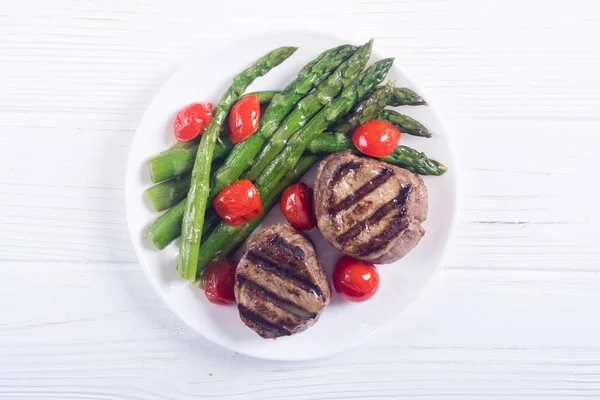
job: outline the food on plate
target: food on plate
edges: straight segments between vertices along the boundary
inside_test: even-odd
[[[146,192],[158,212],[169,208],[174,212],[185,205],[177,203],[186,198],[189,188],[190,174],[177,173],[173,178],[149,188]],[[407,169],[412,172],[424,175],[441,175],[446,171],[446,167],[438,161],[428,158],[425,154],[403,145],[398,145],[389,156],[381,159],[387,162]],[[307,151],[314,154],[329,154],[346,150],[358,151],[353,144],[351,140],[347,135],[340,133],[324,132],[314,139],[310,144]],[[184,151],[186,159],[191,150],[172,149],[164,152],[152,158],[168,159],[168,162],[154,162],[152,171],[169,169],[187,162],[177,155]],[[231,142],[225,142],[215,147],[215,155],[218,149],[231,148]],[[177,223],[181,225],[181,219]],[[182,213],[178,212],[181,218]]]
[[[391,97],[388,101],[388,106],[396,107],[406,105],[411,105],[415,106],[420,105],[428,105],[417,93],[410,89],[406,88],[396,88],[391,92]]]
[[[184,216],[182,224],[178,268],[179,276],[190,280],[196,280],[198,261],[198,254],[200,246],[206,206],[209,200],[211,162],[217,138],[230,109],[241,96],[248,86],[257,78],[264,75],[272,69],[280,64],[293,54],[298,48],[289,46],[277,48],[261,58],[248,68],[234,77],[231,84],[217,105],[213,113],[214,117],[201,138],[193,168],[190,188],[186,202]]]
[[[273,134],[287,114],[291,111],[298,102],[323,81],[345,60],[354,52],[355,46],[344,45],[327,50],[303,67],[298,74],[297,78],[293,81],[279,94],[274,97],[271,103],[264,113],[260,123],[259,130],[250,138],[234,147],[223,165],[215,173],[212,179],[211,195],[216,194],[224,187],[238,179],[258,154],[266,140]]]
[[[235,226],[241,225],[254,219],[260,215],[263,211],[262,201],[259,193],[255,186],[248,179],[242,179],[224,188],[213,200],[213,206],[217,214],[226,222],[230,225]]]
[[[204,287],[204,292],[208,300],[212,303],[222,305],[231,305],[236,303],[234,291],[235,277],[237,262],[229,258],[216,260],[208,265],[206,269]]]
[[[375,159],[357,156],[347,151],[327,156],[319,165],[315,176],[314,201],[318,227],[324,237],[331,245],[345,254],[358,259],[380,264],[391,263],[403,257],[415,247],[425,232],[421,225],[427,216],[427,189],[422,179],[409,171]]]
[[[261,191],[261,195],[264,211],[260,216],[246,224],[234,227],[222,221],[218,222],[213,230],[206,234],[206,239],[200,251],[199,258],[199,265],[205,265],[213,259],[225,257],[230,254],[243,244],[243,243],[258,226],[265,216],[268,211],[276,204],[282,191],[290,185],[298,181],[319,159],[316,155],[305,155],[298,162],[284,177],[281,181],[275,181]],[[202,286],[202,275],[195,283],[199,286]]]
[[[357,127],[372,119],[381,120],[389,122],[393,125],[402,133],[407,133],[415,136],[428,137],[432,136],[427,128],[409,116],[403,115],[394,110],[384,109],[388,105],[398,106],[407,105],[421,105],[425,104],[422,98],[413,91],[407,88],[394,88],[392,80],[387,84],[376,89],[366,98],[362,101],[339,123],[332,129],[337,133],[349,133]]]
[[[329,302],[331,295],[330,286],[313,245],[306,236],[288,225],[276,224],[262,229],[251,238],[244,247],[244,253],[237,267],[235,278],[235,294],[241,320],[263,338],[274,338],[291,335],[302,331],[313,325]]]
[[[156,183],[181,176],[190,173],[193,167],[198,148],[200,137],[193,140],[185,142],[179,142],[162,152],[153,156],[149,160],[149,164],[152,182]],[[230,152],[233,145],[227,138],[220,138],[215,147],[212,161],[225,158]]]
[[[394,89],[394,81],[389,81],[384,85],[379,87],[374,90],[364,99],[356,105],[350,113],[333,128],[333,131],[343,133],[349,133],[358,126],[374,118],[388,103]]]
[[[344,254],[338,261],[333,273],[333,285],[342,298],[355,302],[365,301],[374,295],[379,285],[379,275],[373,263],[384,264],[400,259],[416,246],[425,232],[421,225],[427,217],[427,188],[419,175],[441,175],[447,170],[443,164],[410,147],[398,144],[401,132],[428,138],[432,135],[420,122],[387,107],[427,105],[412,89],[395,87],[393,80],[381,85],[393,63],[393,58],[383,59],[366,68],[374,41],[370,41],[359,47],[344,45],[326,50],[302,68],[295,79],[282,91],[265,91],[243,94],[249,85],[291,56],[297,48],[284,46],[273,51],[233,78],[233,82],[214,109],[209,103],[195,103],[181,112],[176,119],[175,128],[180,142],[149,160],[152,182],[159,183],[145,191],[156,211],[168,210],[146,229],[146,233],[156,247],[161,250],[181,235],[178,274],[203,289],[208,300],[215,304],[237,304],[241,320],[263,338],[276,338],[301,332],[313,324],[330,301],[331,289],[313,244],[300,230],[311,230],[316,224],[327,242]],[[244,243],[278,201],[282,213],[290,224],[275,224],[262,229],[246,242],[240,263],[228,257]],[[317,170],[313,191],[299,179],[325,155]]]
[[[423,153],[403,145],[398,145],[389,156],[380,158],[383,161],[407,169],[412,172],[422,175],[434,175],[438,176],[446,173],[447,167],[441,163],[428,157]],[[314,139],[309,146],[309,152],[316,154],[328,154],[337,153],[349,150],[358,154],[358,151],[352,142],[351,138],[342,133],[333,133],[331,134],[324,134]]]
[[[280,208],[283,214],[292,227],[299,230],[308,230],[313,229],[316,223],[315,221],[313,207],[313,195],[312,190],[304,182],[299,182],[286,188],[282,194],[280,201]]]
[[[387,121],[394,125],[400,132],[409,134],[415,136],[430,138],[432,135],[430,131],[423,125],[419,122],[412,118],[406,115],[401,114],[394,110],[388,110],[386,109],[377,114],[375,118],[379,120]]]
[[[235,144],[244,140],[257,131],[260,118],[260,103],[257,95],[249,95],[243,97],[236,102],[229,113],[229,126],[231,142]]]
[[[343,255],[336,263],[332,278],[334,288],[339,295],[346,300],[354,302],[363,302],[371,298],[376,292],[379,286],[379,274],[374,264]]]
[[[174,121],[174,131],[176,139],[181,142],[189,141],[201,134],[205,128],[213,119],[212,110],[212,104],[209,102],[202,102],[200,103],[193,103],[180,110],[177,114]]]
[[[270,104],[270,103],[277,94],[281,93],[280,91],[270,90],[266,90],[264,91],[258,91],[249,93],[244,95],[242,98],[248,96],[257,96],[260,105],[263,106]]]
[[[252,180],[256,179],[269,164],[283,150],[291,136],[305,126],[311,118],[326,106],[330,105],[336,96],[345,88],[350,85],[359,74],[367,63],[372,49],[372,41],[369,41],[359,48],[346,60],[340,64],[336,70],[312,92],[298,102],[296,109],[289,114],[270,138],[245,176]]]
[[[168,209],[183,199],[187,197],[191,180],[191,175],[189,174],[183,176],[164,181],[145,190],[145,192],[156,211],[162,211]]]
[[[385,59],[375,63],[359,75],[358,79],[354,80],[340,95],[333,103],[327,106],[311,119],[306,126],[294,134],[284,149],[268,166],[255,181],[255,185],[259,193],[268,192],[281,181],[290,170],[294,168],[313,139],[327,128],[329,124],[334,123],[347,112],[359,98],[359,94],[366,94],[384,79],[392,63],[393,59]],[[219,231],[223,229],[222,222],[213,229],[209,238],[213,235],[220,235]],[[222,251],[219,255],[227,255]],[[185,226],[185,220],[181,226]],[[229,251],[235,250],[232,247]]]
[[[355,129],[352,134],[352,139],[353,143],[358,150],[363,153],[373,157],[386,157],[392,154],[398,144],[401,135],[394,125],[386,121],[373,119],[362,124]]]
[[[307,149],[311,141],[324,131],[329,125],[334,123],[346,114],[359,99],[361,95],[366,95],[378,84],[384,79],[394,60],[390,58],[376,62],[349,83],[337,98],[330,104],[324,108],[309,121],[305,127],[296,132],[290,139],[285,147],[256,179],[256,184],[258,188],[268,185],[269,181],[278,180],[292,167]]]

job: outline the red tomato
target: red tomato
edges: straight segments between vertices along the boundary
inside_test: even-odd
[[[229,121],[230,137],[233,144],[238,143],[246,139],[255,132],[258,128],[260,116],[260,106],[259,99],[257,95],[244,96],[234,104],[229,115]]]
[[[314,228],[315,222],[313,211],[313,191],[307,185],[302,182],[287,187],[282,195],[280,202],[280,207],[282,212],[293,228],[300,230],[309,230]]]
[[[235,275],[237,264],[236,260],[228,259],[212,261],[207,267],[204,282],[204,291],[206,296],[211,303],[223,305],[228,305],[236,303],[234,292]]]
[[[200,102],[191,104],[179,111],[175,118],[174,127],[175,138],[179,141],[188,141],[195,138],[202,133],[205,128],[213,119],[212,112],[212,104],[208,102]]]
[[[356,128],[352,135],[352,140],[354,144],[362,153],[375,157],[382,157],[389,156],[398,144],[401,134],[397,128],[389,122],[380,120],[369,120]]]
[[[243,179],[235,182],[219,192],[213,201],[213,205],[218,215],[229,224],[233,226],[241,225],[254,219],[260,215],[263,211],[262,203],[259,192],[253,184],[248,179]]]
[[[341,297],[347,300],[355,302],[362,302],[367,300],[375,294],[379,285],[379,274],[374,264],[352,258],[348,256],[342,256],[337,262],[333,274],[333,282],[335,289]]]

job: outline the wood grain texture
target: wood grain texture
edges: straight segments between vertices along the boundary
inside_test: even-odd
[[[600,32],[600,4],[595,0],[552,1],[386,0],[323,1],[306,0],[300,5],[271,0],[256,2],[227,1],[87,0],[8,0],[0,12],[0,334],[0,398],[5,399],[413,399],[600,399],[600,222],[597,153],[600,146],[600,52],[594,40]],[[461,171],[460,219],[456,237],[441,276],[406,316],[359,350],[311,363],[276,363],[245,358],[214,346],[186,329],[153,292],[137,264],[126,231],[123,197],[125,164],[131,138],[146,107],[163,82],[191,55],[249,32],[258,34],[279,30],[308,30],[334,32],[362,40],[374,36],[379,52],[392,55],[432,96],[452,131]]]

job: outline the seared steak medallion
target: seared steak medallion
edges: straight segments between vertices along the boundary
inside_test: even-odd
[[[316,322],[320,313],[329,302],[331,295],[330,287],[313,245],[305,235],[288,225],[276,224],[264,228],[253,236],[245,245],[244,254],[236,270],[235,294],[241,320],[263,338],[275,338],[294,334],[302,331]]]
[[[415,247],[425,232],[421,225],[427,216],[427,189],[421,177],[401,168],[370,158],[357,156],[348,151],[327,156],[320,164],[315,177],[314,200],[318,228],[330,244],[345,254],[359,259],[381,264],[390,263],[402,258]]]

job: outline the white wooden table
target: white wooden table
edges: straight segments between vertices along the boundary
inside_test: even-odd
[[[160,0],[6,0],[0,10],[0,399],[355,399],[380,398],[453,399],[599,399],[600,393],[600,186],[598,158],[600,147],[600,3],[596,0],[477,1],[459,0],[322,0],[251,2]],[[275,363],[246,358],[216,347],[188,329],[163,305],[138,266],[128,238],[123,203],[124,169],[131,138],[144,110],[165,79],[189,58],[204,48],[241,35],[285,29],[322,30],[362,39],[374,37],[379,52],[392,55],[430,92],[448,122],[459,158],[461,185],[459,229],[442,274],[404,319],[360,349],[324,360],[302,363]]]

